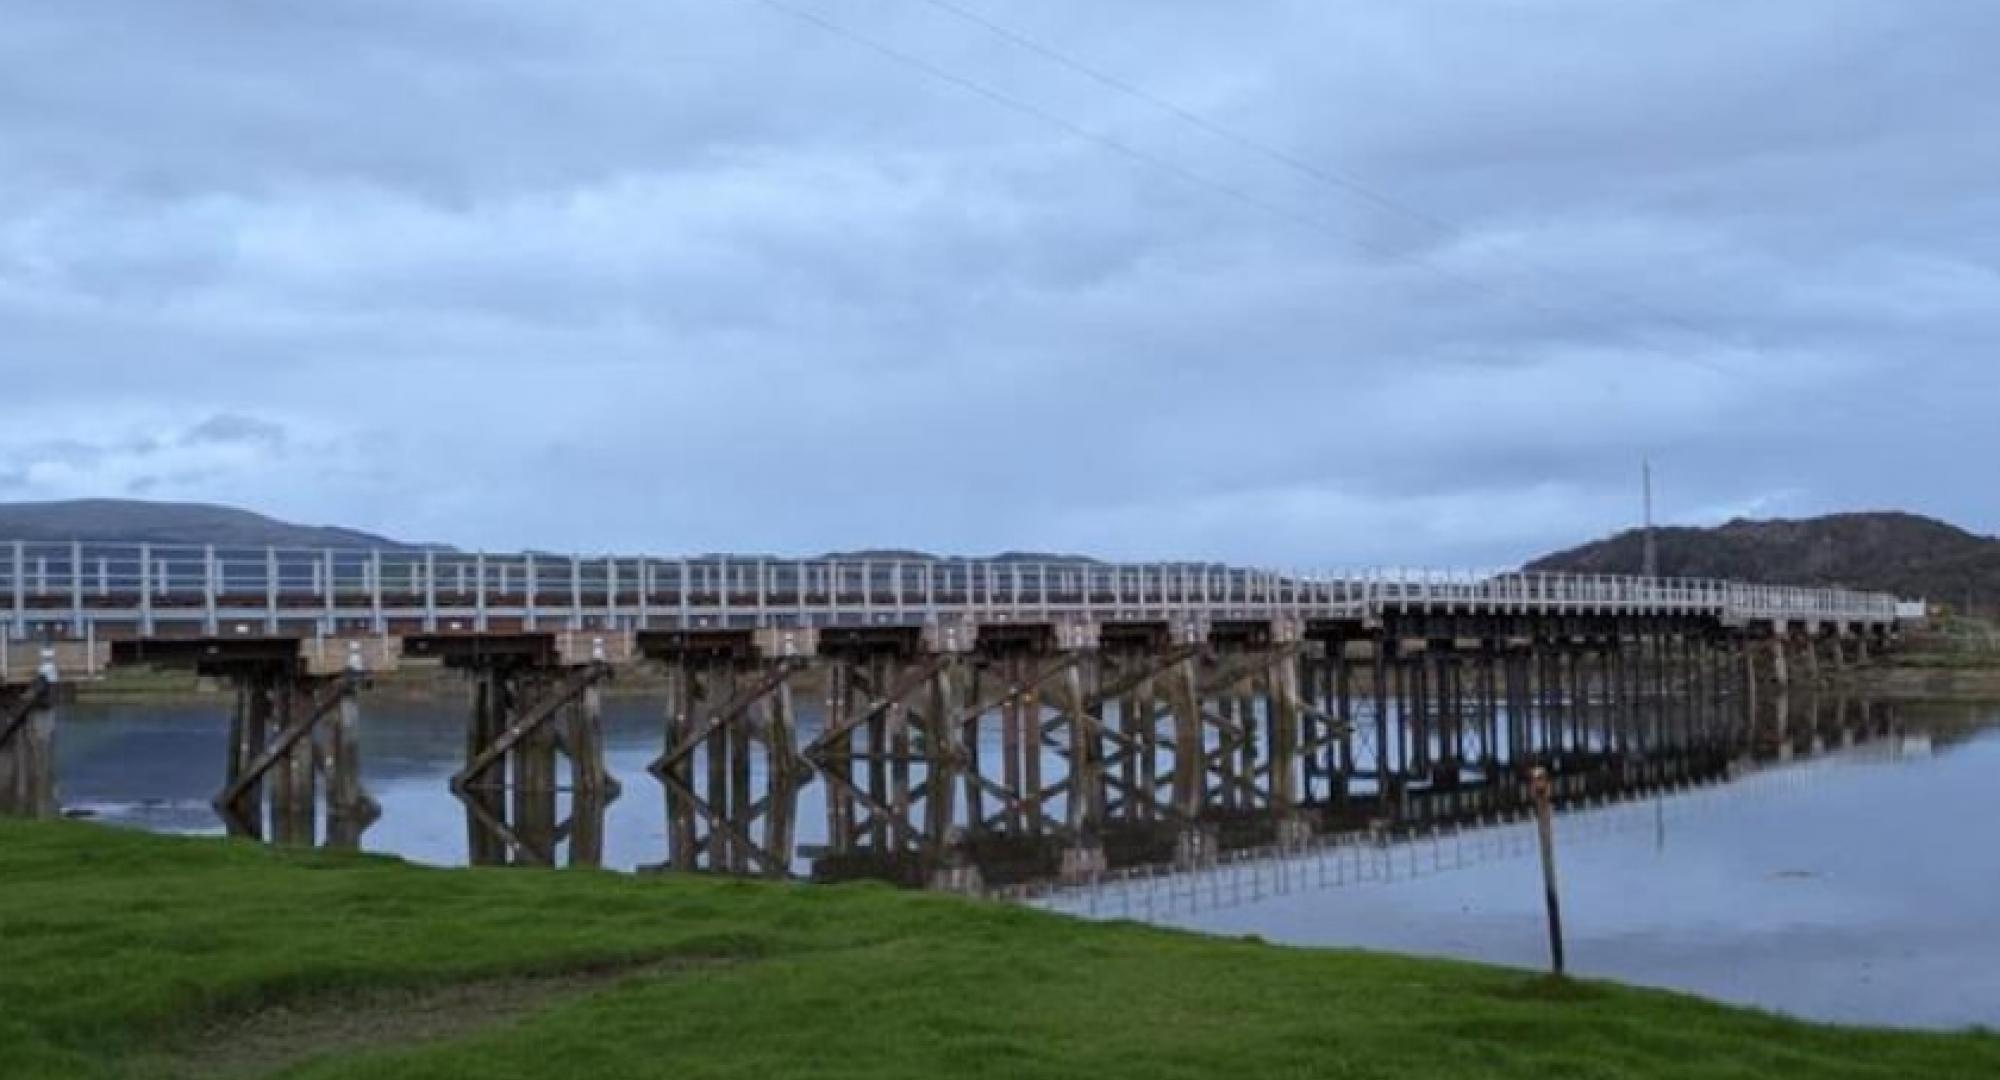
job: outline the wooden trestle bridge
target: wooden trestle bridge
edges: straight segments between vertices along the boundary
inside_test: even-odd
[[[0,541],[0,806],[18,813],[55,812],[52,739],[67,687],[123,664],[189,666],[236,688],[225,784],[214,801],[233,831],[300,842],[355,836],[376,811],[360,782],[361,695],[371,677],[421,657],[464,672],[472,686],[464,764],[451,783],[493,842],[515,848],[553,824],[557,792],[599,803],[619,786],[605,767],[600,695],[618,670],[644,664],[661,672],[661,749],[650,770],[667,796],[671,864],[785,874],[784,788],[814,776],[824,782],[833,847],[860,836],[909,853],[1025,835],[1060,851],[1060,874],[1074,881],[1103,873],[1127,835],[1171,836],[1166,855],[1182,866],[1211,861],[1228,812],[1253,808],[1300,832],[1438,806],[1475,811],[1519,799],[1528,769],[1546,766],[1561,785],[1669,781],[1691,756],[1736,745],[1760,695],[1864,657],[1895,639],[1898,605],[1888,595],[1717,582],[1505,573],[1282,573],[1196,564],[871,559],[587,558],[400,550],[300,550]],[[932,857],[925,873],[951,875],[950,860]]]

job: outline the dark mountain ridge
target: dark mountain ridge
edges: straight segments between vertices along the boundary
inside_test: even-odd
[[[252,547],[363,548],[411,549],[420,546],[341,527],[297,525],[239,509],[205,504],[113,499],[84,499],[78,500],[0,504],[0,539],[43,542],[76,540],[114,543],[199,544]]]
[[[1800,520],[1735,520],[1713,528],[1672,527],[1656,529],[1659,572],[1664,576],[1730,579],[1794,585],[1840,585],[1932,600],[1964,610],[1990,611],[2000,606],[2000,539],[1981,536],[1938,520],[1906,513],[1882,512],[1839,514]],[[1644,530],[1634,529],[1606,539],[1540,558],[1524,567],[1535,572],[1638,574],[1644,570]]]

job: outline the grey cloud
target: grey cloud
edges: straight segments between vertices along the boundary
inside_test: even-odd
[[[287,440],[287,433],[282,425],[248,416],[224,413],[212,416],[180,433],[178,440],[179,445],[189,447],[213,444],[225,445],[244,444],[270,449],[282,448]]]
[[[981,11],[1259,139],[1422,209],[1401,214],[1227,144],[917,3],[790,1],[1225,186],[1289,217],[1192,185],[751,3],[543,5],[516,3],[80,4],[20,4],[0,51],[0,361],[9,394],[0,465],[10,495],[91,495],[91,487],[250,502],[270,512],[488,547],[819,550],[863,546],[1088,549],[1115,556],[1215,556],[1289,563],[1505,561],[1630,520],[1639,459],[1655,458],[1669,517],[1901,504],[1994,529],[2000,496],[1965,481],[1963,462],[1991,455],[2000,378],[1987,353],[2000,328],[1999,145],[1981,109],[2000,89],[1985,52],[2000,30],[1993,4],[1780,0],[1744,11],[1686,0],[1426,0],[1400,5],[980,4]]]

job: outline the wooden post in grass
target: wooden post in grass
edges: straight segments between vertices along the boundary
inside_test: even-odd
[[[1536,768],[1532,774],[1532,793],[1535,803],[1553,971],[1559,978],[1566,973],[1554,849],[1550,781],[1546,769]]]

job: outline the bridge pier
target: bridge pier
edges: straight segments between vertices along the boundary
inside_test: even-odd
[[[796,848],[795,794],[809,766],[797,743],[794,682],[815,652],[812,635],[796,630],[779,635],[717,634],[660,635],[642,642],[644,654],[666,666],[666,750],[648,769],[663,784],[669,828],[667,868],[788,878]],[[829,799],[839,794],[851,808],[852,796],[829,780]],[[845,696],[845,669],[834,669],[833,679]],[[829,827],[838,837],[846,822],[830,815]],[[829,710],[829,727],[841,720]]]
[[[224,786],[212,802],[231,835],[270,840],[289,846],[314,846],[322,842],[321,822],[324,817],[324,842],[328,847],[358,849],[361,835],[379,814],[379,806],[367,795],[360,778],[359,694],[367,682],[368,656],[359,642],[350,645],[336,662],[321,649],[309,654],[294,649],[290,654],[258,646],[237,655],[222,654],[197,664],[200,673],[226,679],[236,693],[229,728]]]
[[[1399,771],[1406,780],[1429,781],[1432,765],[1433,718],[1431,709],[1429,672],[1431,661],[1428,639],[1418,638],[1402,643],[1396,654],[1402,661],[1400,705],[1404,715],[1405,751],[1399,764]]]
[[[1448,806],[1455,800],[1463,779],[1463,736],[1459,707],[1461,702],[1459,641],[1454,637],[1443,637],[1432,642],[1427,650],[1427,681],[1431,698],[1428,708],[1435,744],[1426,778],[1432,791]]]
[[[601,856],[603,806],[618,796],[619,786],[609,775],[603,759],[601,684],[610,677],[611,650],[628,651],[629,643],[600,636],[589,638],[524,634],[465,638],[438,636],[413,641],[416,651],[439,656],[449,668],[467,673],[472,686],[465,763],[449,783],[466,808],[471,859],[481,865],[555,865],[559,839],[572,841],[571,860],[586,862]],[[570,817],[559,817],[560,794],[570,794]],[[562,778],[561,760],[569,762],[567,785]]]
[[[1066,769],[1070,786],[1065,798],[1067,838],[1072,846],[1065,855],[1066,871],[1101,874],[1104,866],[1102,831],[1106,819],[1105,746],[1106,727],[1103,722],[1101,702],[1085,688],[1095,691],[1097,667],[1095,653],[1078,653],[1058,684],[1058,722],[1067,728]]]
[[[1127,825],[1148,826],[1158,820],[1160,783],[1158,772],[1160,709],[1154,681],[1158,673],[1152,657],[1139,649],[1105,649],[1100,652],[1098,694],[1109,704],[1115,700],[1118,721],[1116,742],[1120,748],[1111,755],[1106,784],[1119,795],[1107,812]]]
[[[943,624],[888,632],[827,630],[821,634],[821,657],[829,692],[825,726],[806,753],[827,783],[829,843],[839,863],[831,872],[844,877],[861,867],[906,881],[938,880],[960,888],[967,879],[958,848],[968,843],[990,847],[996,843],[1032,861],[1047,832],[1063,837],[1060,857],[1074,877],[1102,864],[1100,833],[1107,814],[1107,775],[1121,762],[1104,757],[1103,742],[1120,737],[1106,729],[1093,658],[1062,629],[1044,626],[992,627],[983,635],[968,624]],[[989,719],[998,724],[999,763],[982,749]],[[1065,763],[1061,778],[1044,782],[1044,758],[1051,755]],[[962,794],[966,826],[957,825]]]
[[[1320,746],[1324,763],[1321,770],[1328,789],[1327,802],[1336,811],[1345,808],[1354,794],[1353,785],[1359,770],[1356,758],[1356,737],[1359,726],[1359,713],[1355,690],[1356,674],[1347,640],[1340,635],[1324,642],[1328,662],[1323,669],[1325,684],[1320,701],[1323,723]]]
[[[1399,803],[1402,796],[1400,774],[1395,765],[1396,752],[1396,721],[1392,713],[1392,672],[1396,670],[1393,641],[1377,636],[1365,643],[1369,661],[1369,699],[1372,739],[1371,757],[1374,800],[1378,809]]]
[[[1277,620],[1265,625],[1235,624],[1214,627],[1186,708],[1191,715],[1174,740],[1176,764],[1190,758],[1180,772],[1197,780],[1198,804],[1177,808],[1183,816],[1199,817],[1203,803],[1230,812],[1298,806],[1304,799],[1300,786],[1300,759],[1305,739],[1302,727],[1307,713],[1300,686],[1300,670],[1306,651],[1298,624]]]
[[[1496,779],[1502,779],[1511,791],[1514,785],[1524,780],[1531,755],[1529,742],[1530,722],[1531,641],[1505,636],[1498,643],[1499,655],[1498,659],[1500,686],[1498,693],[1499,706],[1504,712],[1505,729],[1503,734],[1504,770],[1496,770]]]
[[[0,683],[0,815],[50,819],[61,813],[56,788],[54,741],[60,703],[66,691],[51,655],[47,655],[31,681],[14,685]]]
[[[1482,637],[1479,657],[1480,679],[1479,693],[1483,706],[1480,767],[1482,782],[1489,789],[1496,787],[1503,777],[1505,747],[1502,726],[1505,705],[1503,684],[1504,644],[1491,636]]]

